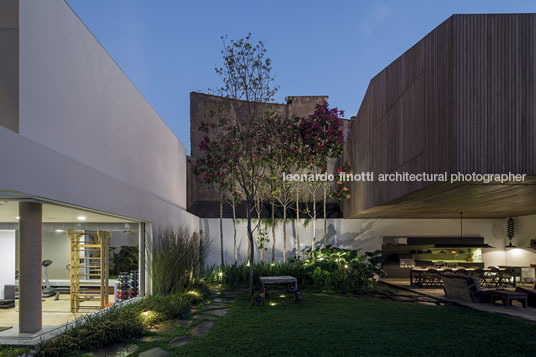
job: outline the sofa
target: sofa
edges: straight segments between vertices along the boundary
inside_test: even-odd
[[[444,284],[443,287],[446,296],[469,302],[490,302],[491,298],[492,289],[484,289],[481,287],[479,279],[461,274],[445,273],[441,275]]]

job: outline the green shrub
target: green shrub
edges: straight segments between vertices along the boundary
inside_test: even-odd
[[[263,276],[280,276],[289,275],[297,278],[300,287],[318,289],[360,293],[373,287],[376,275],[381,275],[385,274],[378,266],[382,259],[380,251],[368,252],[360,255],[360,250],[349,250],[329,247],[325,249],[305,252],[308,258],[304,260],[289,259],[289,264],[275,263],[260,263],[254,264],[254,281],[258,286],[258,277]],[[222,269],[219,265],[206,270],[205,276],[207,280],[221,282],[226,286],[235,287],[243,287],[249,285],[249,266],[245,264],[226,266]]]
[[[20,347],[4,346],[0,345],[0,356],[5,357],[16,357],[23,356],[31,351],[29,347]]]
[[[147,328],[157,323],[178,317],[185,317],[185,313],[190,309],[191,305],[201,302],[206,293],[206,289],[203,285],[179,295],[175,294],[150,296],[124,306],[115,306],[105,310],[102,314],[84,317],[73,327],[69,329],[63,334],[41,345],[36,355],[45,357],[68,356],[79,352],[98,348],[130,338],[136,338],[146,333]]]

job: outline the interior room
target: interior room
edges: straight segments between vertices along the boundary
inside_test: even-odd
[[[42,259],[34,264],[40,264],[42,269],[42,292],[43,326],[57,326],[116,302],[117,299],[125,299],[135,295],[136,291],[129,291],[129,296],[121,296],[121,281],[126,280],[125,276],[136,278],[138,273],[138,259],[139,225],[137,221],[76,208],[47,203],[43,203],[42,244]],[[19,236],[19,202],[15,200],[0,200],[0,268],[0,316],[0,330],[8,329],[19,324],[18,286],[19,256],[18,252]],[[102,287],[104,293],[99,294],[97,287]],[[70,291],[74,289],[78,290],[76,297]],[[99,264],[103,260],[102,271]],[[14,297],[14,304],[10,303]]]

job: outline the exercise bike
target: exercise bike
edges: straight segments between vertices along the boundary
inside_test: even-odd
[[[43,278],[44,278],[42,290],[42,297],[45,298],[55,296],[54,300],[59,300],[59,296],[60,292],[55,289],[56,288],[51,287],[47,271],[48,267],[53,263],[51,260],[45,260],[42,262],[43,272]]]

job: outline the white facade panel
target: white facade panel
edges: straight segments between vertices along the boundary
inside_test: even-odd
[[[182,208],[186,208],[186,150],[145,99],[64,0],[20,0],[20,135],[30,139],[113,178],[163,199]]]

